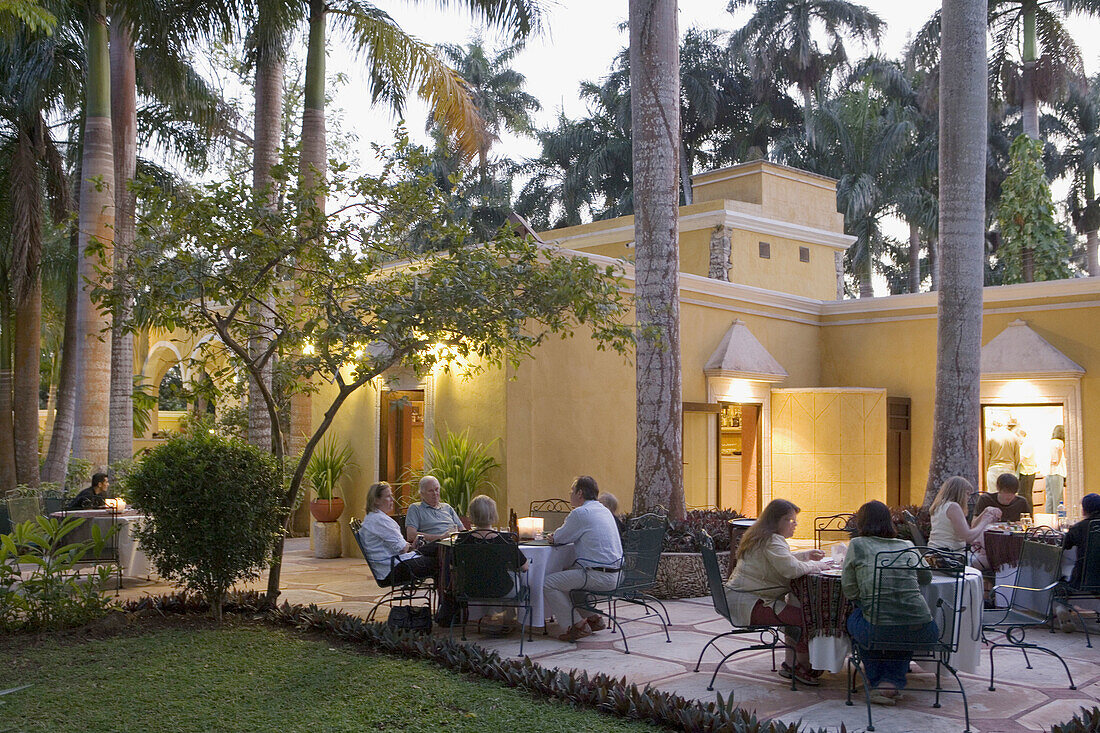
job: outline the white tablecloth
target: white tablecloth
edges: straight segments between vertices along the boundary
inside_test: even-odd
[[[1016,579],[1018,570],[1018,566],[1014,564],[1012,565],[1001,565],[995,576],[995,585],[1016,585]],[[1063,552],[1062,557],[1061,569],[1062,577],[1067,580],[1071,577],[1073,568],[1077,557],[1077,548],[1075,547]],[[1011,589],[1006,589],[999,592],[1010,599]],[[1003,604],[1006,600],[999,597],[998,602]]]
[[[959,624],[958,650],[950,656],[949,663],[958,670],[972,673],[977,671],[981,650],[981,624],[983,589],[981,573],[973,568],[967,568],[959,601],[960,607],[955,616]],[[813,668],[838,673],[842,671],[851,648],[848,637],[819,637],[809,640],[810,661]],[[953,593],[951,578],[934,573],[930,584],[921,587],[921,591],[941,629],[941,639],[947,641],[952,630],[948,624],[942,623],[936,612],[936,603],[940,598]]]
[[[117,542],[122,573],[125,577],[144,578],[148,579],[153,575],[151,565],[147,556],[141,549],[133,531],[140,521],[145,520],[145,515],[125,513],[115,514],[99,509],[89,510],[69,510],[52,514],[51,517],[79,517],[100,527],[101,531],[105,533],[113,526],[117,526],[119,531]]]
[[[558,572],[572,565],[575,559],[574,545],[521,545],[519,548],[528,561],[527,581],[530,586],[530,597],[532,609],[531,622],[532,627],[545,627],[545,615],[543,595],[543,588],[546,576],[551,573]],[[469,620],[475,620],[488,613],[492,612],[493,608],[483,607],[473,607],[469,609]]]

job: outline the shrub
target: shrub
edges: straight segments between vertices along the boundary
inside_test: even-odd
[[[1087,709],[1082,707],[1081,712],[1075,715],[1071,720],[1061,724],[1052,726],[1050,733],[1094,733],[1100,730],[1100,708],[1094,707]]]
[[[274,542],[282,530],[284,512],[280,507],[282,488],[278,469],[273,457],[239,440],[202,431],[188,436],[177,436],[147,454],[126,480],[126,492],[137,509],[150,517],[135,533],[160,575],[206,596],[214,616],[220,620],[224,595],[235,582],[256,578],[271,559]]]
[[[699,541],[700,531],[705,530],[713,537],[716,551],[721,552],[730,550],[729,521],[744,516],[733,510],[708,509],[688,511],[683,521],[670,520],[669,527],[661,552],[696,553],[701,551]],[[627,522],[634,515],[628,514],[624,518]]]
[[[427,445],[425,465],[422,473],[411,474],[408,480],[414,484],[424,475],[432,475],[439,480],[441,488],[441,499],[453,507],[460,516],[467,516],[469,503],[474,496],[482,493],[495,497],[497,486],[488,478],[491,472],[501,466],[490,453],[487,445],[471,439],[468,429],[460,433],[449,432]]]
[[[61,520],[41,517],[16,525],[10,534],[0,535],[0,629],[38,631],[80,626],[103,615],[112,602],[102,596],[101,591],[111,575],[112,569],[104,566],[94,567],[85,575],[76,567],[91,552],[100,553],[107,539],[118,530],[114,527],[105,535],[97,524],[91,527],[92,538],[79,542],[65,542],[68,535],[84,523],[84,519],[71,517]],[[21,576],[20,569],[31,571],[27,577]]]
[[[907,511],[917,518],[917,525],[926,540],[929,538],[931,529],[931,519],[928,509],[912,505],[906,506],[890,507],[892,520],[900,538],[912,541],[915,541],[903,515]]]

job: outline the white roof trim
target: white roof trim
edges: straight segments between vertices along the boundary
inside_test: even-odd
[[[704,373],[708,376],[717,376],[750,379],[774,383],[787,379],[788,373],[754,336],[743,320],[735,319],[704,366]]]

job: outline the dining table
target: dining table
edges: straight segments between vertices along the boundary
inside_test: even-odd
[[[1014,585],[1026,532],[995,528],[986,530],[983,535],[983,543],[988,561],[995,576],[995,585]],[[1061,564],[1061,573],[1064,578],[1070,578],[1077,555],[1075,547],[1062,553]],[[1060,540],[1060,535],[1040,535],[1031,536],[1037,541]]]
[[[64,510],[51,513],[49,517],[56,518],[75,517],[84,519],[90,524],[98,526],[104,534],[112,527],[118,527],[117,541],[118,557],[123,577],[150,579],[154,577],[151,563],[136,536],[135,530],[147,516],[131,511],[120,511],[109,509],[81,509],[77,510]]]
[[[808,574],[792,580],[791,591],[803,608],[805,621],[804,633],[809,635],[809,655],[812,668],[837,673],[842,671],[852,648],[845,624],[853,606],[842,594],[840,569]],[[958,630],[958,647],[950,655],[948,662],[959,671],[976,672],[979,664],[981,648],[981,622],[983,603],[982,573],[969,566],[962,581],[958,606],[948,624],[933,611],[933,617],[940,626],[941,641],[950,642],[957,624]],[[919,587],[930,609],[936,609],[941,598],[949,603],[955,592],[953,576],[933,572],[932,581]]]
[[[559,544],[551,545],[545,540],[524,540],[519,542],[519,549],[529,563],[524,577],[530,589],[530,601],[532,609],[531,626],[544,629],[546,621],[543,588],[546,576],[565,569],[573,565],[576,558],[574,546],[570,544]],[[450,555],[451,539],[439,540],[441,552],[440,561],[440,587],[450,587]],[[476,606],[469,609],[468,620],[475,620],[492,612],[493,608]]]

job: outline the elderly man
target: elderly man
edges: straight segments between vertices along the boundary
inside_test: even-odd
[[[591,476],[580,476],[573,482],[570,500],[574,508],[560,528],[549,537],[551,544],[575,544],[576,566],[547,576],[544,585],[544,602],[557,623],[564,631],[558,638],[564,641],[573,642],[605,627],[604,621],[589,605],[585,590],[614,590],[618,581],[623,552],[620,535],[613,515],[598,499],[599,493],[597,483]],[[579,612],[580,620],[573,624],[574,608]]]
[[[463,529],[463,525],[458,515],[450,505],[441,501],[441,488],[437,477],[427,475],[419,481],[420,502],[409,507],[406,516],[405,524],[407,541],[414,544],[419,533],[426,542],[432,542],[448,536],[453,532]]]

